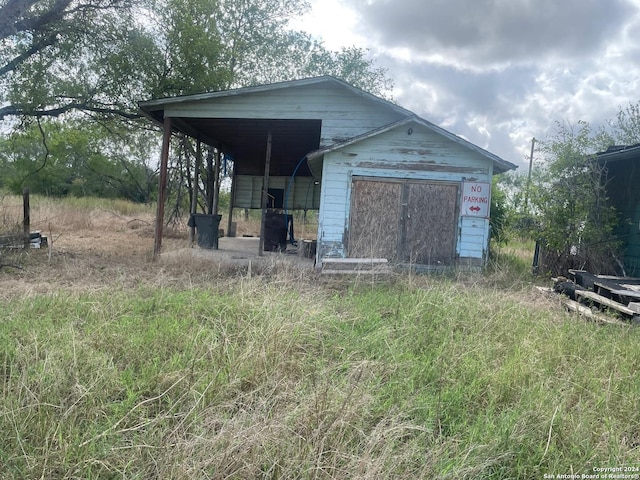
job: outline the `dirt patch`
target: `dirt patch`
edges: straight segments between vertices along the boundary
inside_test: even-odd
[[[62,292],[81,292],[122,288],[135,288],[141,285],[158,286],[168,285],[183,286],[204,285],[235,280],[238,276],[282,272],[304,276],[313,274],[313,260],[300,258],[293,246],[284,253],[266,253],[258,257],[258,239],[255,222],[239,222],[238,231],[252,237],[220,238],[220,250],[207,250],[192,246],[189,241],[189,230],[186,224],[167,227],[163,240],[163,252],[159,259],[153,260],[154,232],[154,213],[124,215],[94,208],[88,212],[47,212],[55,221],[40,222],[39,229],[49,242],[47,246],[40,249],[5,251],[0,258],[0,264],[11,264],[22,268],[7,266],[0,268],[0,299],[39,294],[52,294]]]

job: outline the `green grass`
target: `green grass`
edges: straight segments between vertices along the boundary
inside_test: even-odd
[[[515,278],[531,280],[532,267],[535,249],[535,241],[523,239],[513,235],[508,237],[507,241],[501,244],[497,244],[492,240],[490,244],[490,256],[489,267],[492,272],[501,271],[505,271],[507,279],[514,280]]]
[[[541,471],[590,473],[590,464],[638,462],[637,416],[632,392],[640,383],[632,374],[640,356],[637,350],[638,333],[633,329],[609,329],[574,321],[564,321],[522,305],[498,292],[461,289],[459,285],[442,282],[428,289],[382,295],[378,292],[353,298],[354,305],[368,321],[347,330],[354,343],[360,338],[363,356],[397,368],[377,397],[381,412],[395,405],[417,424],[429,426],[436,438],[456,445],[456,456],[440,458],[434,469],[436,473],[473,469],[468,477],[533,478]]]
[[[34,295],[7,300],[0,313],[0,478],[466,478],[542,478],[543,473],[591,473],[594,466],[639,465],[640,417],[637,405],[640,329],[590,324],[534,300],[529,290],[503,291],[484,279],[459,283],[445,277],[411,277],[390,285],[366,285],[341,290],[260,277],[207,287],[182,288],[165,287],[76,294]]]

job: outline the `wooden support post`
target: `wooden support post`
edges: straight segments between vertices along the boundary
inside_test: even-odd
[[[198,204],[199,182],[199,174],[202,162],[202,157],[201,142],[198,138],[197,143],[194,173],[192,197],[192,202],[190,212],[192,215],[196,213]],[[191,228],[190,226],[189,236],[190,244],[193,245],[195,238],[195,222]]]
[[[268,194],[269,178],[272,143],[272,133],[270,129],[267,136],[266,156],[265,161],[265,167],[263,183],[262,202],[261,209],[262,213],[258,256],[262,256],[264,251],[264,239],[266,227],[266,213],[268,201]]]
[[[220,182],[220,167],[221,153],[219,149],[216,149],[214,157],[214,172],[213,170],[214,177],[213,210],[212,214],[216,215],[218,214],[219,204]]]
[[[163,231],[164,221],[164,213],[166,197],[168,161],[172,126],[172,122],[170,117],[165,117],[163,129],[163,140],[160,167],[160,171],[158,195],[158,200],[156,216],[155,233],[153,258],[156,259],[159,255],[161,251]]]
[[[24,188],[23,191],[23,221],[24,249],[30,249],[30,192],[28,188]]]
[[[228,218],[227,227],[227,235],[231,237],[231,233],[234,233],[234,237],[236,232],[232,232],[233,212],[235,196],[236,185],[235,164],[231,173],[232,181],[229,202]]]
[[[206,167],[207,173],[206,192],[207,194],[207,206],[206,213],[210,215],[213,214],[214,192],[215,187],[214,174],[215,152],[214,153],[210,147],[207,156],[207,163]]]

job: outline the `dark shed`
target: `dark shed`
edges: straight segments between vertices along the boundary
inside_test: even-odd
[[[629,276],[640,277],[640,144],[629,146],[611,146],[604,152],[597,154],[597,160],[606,170],[606,191],[611,205],[615,208],[619,215],[619,219],[614,233],[623,243],[625,275]]]

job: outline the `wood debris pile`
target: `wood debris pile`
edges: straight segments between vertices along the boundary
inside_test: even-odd
[[[0,236],[0,248],[24,248],[25,244],[25,237],[21,234],[16,234],[12,235],[6,235]],[[34,248],[38,249],[42,247],[46,247],[48,243],[47,237],[42,235],[40,231],[34,231],[29,234],[29,240],[30,248]]]
[[[607,275],[596,275],[583,270],[569,270],[569,278],[560,277],[555,280],[553,289],[540,289],[547,293],[554,292],[563,295],[565,299],[563,303],[571,310],[607,323],[618,323],[619,319],[625,322],[640,323],[640,278],[611,276]],[[610,316],[600,315],[600,313],[614,314]]]

